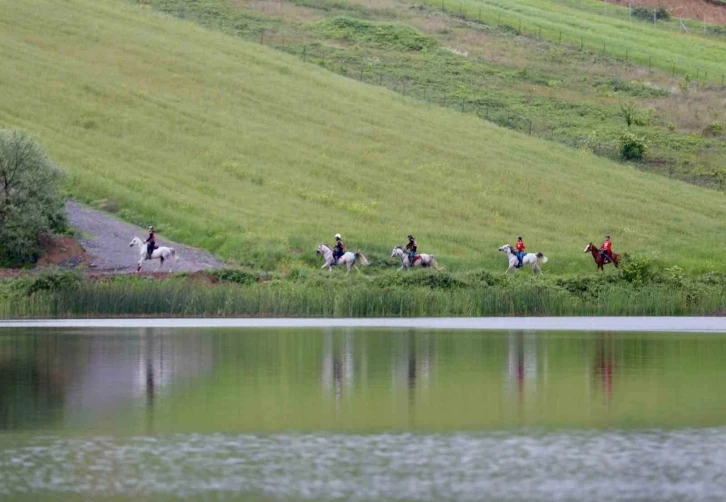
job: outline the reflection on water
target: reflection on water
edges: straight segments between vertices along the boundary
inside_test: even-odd
[[[726,424],[726,399],[719,390],[726,384],[726,374],[721,370],[726,354],[726,337],[718,335],[504,333],[421,332],[412,330],[239,330],[205,331],[144,329],[113,332],[14,331],[0,336],[0,428],[7,430],[88,429],[128,433],[305,430],[434,430],[495,429],[538,426],[548,428],[719,426]]]
[[[718,500],[725,493],[726,409],[725,384],[726,336],[689,334],[556,333],[330,329],[320,330],[219,330],[129,329],[110,331],[17,330],[0,332],[0,497],[78,495],[83,499],[101,494],[136,498],[140,495],[224,499],[235,498],[391,500],[480,500],[483,493],[496,500]]]

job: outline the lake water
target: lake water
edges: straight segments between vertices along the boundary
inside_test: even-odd
[[[96,329],[8,328],[0,330],[0,497],[9,500],[419,500],[584,501],[588,500],[721,501],[726,493],[726,335],[671,333],[428,331],[420,329],[327,328],[323,329]]]

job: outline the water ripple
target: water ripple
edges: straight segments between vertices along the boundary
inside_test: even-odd
[[[726,490],[726,428],[632,431],[501,432],[482,434],[386,434],[368,435],[288,434],[266,435],[185,434],[151,437],[114,438],[110,437],[74,438],[5,436],[0,443],[0,494],[9,497],[20,494],[137,497],[167,496],[177,498],[226,500],[245,496],[313,500],[501,500],[580,501],[584,500],[641,501],[721,501]]]

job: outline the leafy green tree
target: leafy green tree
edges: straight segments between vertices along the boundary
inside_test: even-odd
[[[67,221],[64,207],[64,199],[60,185],[62,174],[49,160],[41,146],[29,134],[16,130],[0,130],[0,265],[18,265],[34,262],[39,257],[40,249],[38,235],[42,232],[64,232],[67,228]]]

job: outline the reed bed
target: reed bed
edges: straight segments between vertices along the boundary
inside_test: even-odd
[[[440,289],[429,287],[383,287],[361,284],[342,289],[290,282],[248,285],[228,284],[211,285],[179,281],[159,281],[99,282],[85,281],[75,287],[38,291],[28,295],[7,295],[0,300],[0,314],[5,318],[50,317],[54,318],[147,316],[184,317],[242,317],[253,316],[276,317],[407,317],[430,316],[535,316],[586,315],[718,315],[726,310],[726,294],[721,287],[709,287],[696,293],[692,288],[676,288],[665,285],[636,286],[629,284],[613,284],[595,293],[572,293],[554,283],[532,283]]]

